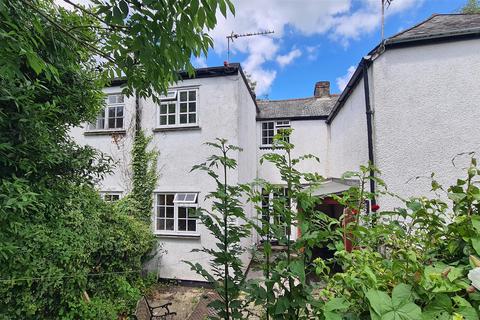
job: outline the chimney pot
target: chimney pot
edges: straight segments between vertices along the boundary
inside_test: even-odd
[[[316,82],[314,90],[314,97],[320,98],[321,97],[330,97],[330,82],[328,81],[318,81],[320,82]]]

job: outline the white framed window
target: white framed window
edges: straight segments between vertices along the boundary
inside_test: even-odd
[[[198,207],[197,201],[198,197],[198,193],[157,193],[155,196],[155,214],[154,225],[155,233],[160,234],[197,234],[197,225],[198,219],[196,215]]]
[[[261,206],[262,210],[261,215],[261,219],[262,225],[268,221],[272,224],[280,225],[286,222],[283,216],[275,216],[272,214],[273,206],[273,201],[276,199],[283,199],[285,206],[292,206],[288,203],[288,188],[284,187],[280,187],[272,192],[268,192],[264,189],[262,189],[262,195]],[[289,226],[285,226],[283,231],[286,236],[290,229]]]
[[[290,128],[290,121],[288,120],[285,120],[281,121],[270,121],[262,122],[261,138],[262,140],[260,145],[269,147],[273,145],[273,142],[274,136],[281,132],[281,130],[288,129]],[[286,136],[285,135],[285,139],[288,143],[290,137]]]
[[[122,192],[117,192],[103,191],[105,192],[100,192],[100,194],[103,200],[107,202],[114,202],[120,200],[122,196]]]
[[[171,127],[192,126],[197,125],[198,121],[197,106],[198,108],[198,89],[183,89],[185,90],[170,91],[165,95],[160,98],[161,102],[158,110],[157,127]]]
[[[89,124],[88,129],[91,130],[105,130],[124,129],[124,111],[125,107],[123,94],[109,94],[106,98],[106,106],[100,113],[97,117],[96,121]]]

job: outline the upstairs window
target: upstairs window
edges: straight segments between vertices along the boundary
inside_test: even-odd
[[[272,121],[262,122],[262,143],[261,141],[262,146],[271,147],[273,144],[274,136],[280,133],[282,133],[282,130],[289,129],[290,127],[290,121],[286,120],[287,121]],[[284,139],[288,142],[289,141],[289,137],[285,135]]]
[[[161,97],[158,119],[158,127],[187,126],[197,125],[197,119],[198,89],[190,89],[188,90],[169,91],[166,95]]]
[[[197,218],[196,214],[198,206],[197,201],[198,193],[159,193],[156,195],[155,216],[155,229],[156,233],[177,233],[181,234],[197,232]]]
[[[103,109],[97,117],[96,121],[89,124],[89,130],[104,130],[123,129],[124,125],[124,98],[123,94],[111,94],[107,96],[106,101],[107,106]]]

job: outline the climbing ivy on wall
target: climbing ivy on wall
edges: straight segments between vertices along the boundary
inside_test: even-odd
[[[148,146],[152,139],[152,136],[146,136],[144,132],[141,128],[137,128],[134,139],[132,151],[132,170],[133,174],[132,181],[132,188],[131,197],[136,203],[138,210],[134,211],[140,220],[149,223],[151,219],[153,193],[158,179],[157,168],[158,153],[154,150],[148,150]]]

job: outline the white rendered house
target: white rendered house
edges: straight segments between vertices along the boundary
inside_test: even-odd
[[[282,128],[294,128],[290,141],[296,146],[293,156],[313,154],[321,160],[302,163],[300,170],[310,172],[317,172],[328,179],[318,194],[323,195],[342,192],[350,187],[351,182],[339,179],[344,172],[355,170],[371,161],[382,171],[382,176],[391,191],[405,198],[417,195],[426,195],[430,190],[429,180],[415,177],[427,177],[436,171],[441,183],[451,183],[464,174],[465,158],[452,167],[451,159],[458,153],[480,151],[480,15],[435,15],[422,23],[388,39],[364,57],[341,95],[330,94],[329,81],[316,82],[312,98],[276,100],[255,100],[239,64],[197,69],[194,79],[188,77],[173,86],[159,105],[148,99],[139,99],[142,129],[154,136],[152,146],[159,151],[158,172],[160,176],[153,205],[152,229],[166,252],[153,259],[147,267],[158,272],[159,277],[187,280],[203,280],[181,260],[188,260],[206,265],[209,257],[199,253],[191,253],[192,249],[213,245],[214,240],[205,228],[189,215],[190,209],[199,206],[209,209],[210,203],[203,198],[216,187],[213,182],[202,172],[189,173],[192,166],[205,160],[212,152],[202,143],[224,137],[244,150],[235,155],[239,168],[229,176],[230,183],[246,183],[260,177],[276,184],[282,184],[277,170],[268,164],[259,165],[259,160],[265,152],[282,152],[271,149],[272,137]],[[99,190],[106,200],[113,201],[130,191],[129,163],[134,127],[135,99],[121,95],[121,82],[115,82],[106,90],[108,106],[94,124],[72,129],[72,135],[81,143],[88,144],[111,155],[118,163],[114,173],[99,183]],[[321,209],[333,215],[339,215],[342,209],[333,202],[326,201]],[[376,201],[385,209],[393,209],[398,203],[389,198],[381,198]],[[258,215],[251,204],[246,204],[245,211],[250,218]],[[243,244],[248,248],[260,241],[255,234]],[[246,254],[242,259],[247,265],[250,257]],[[293,240],[296,234],[292,227]]]

